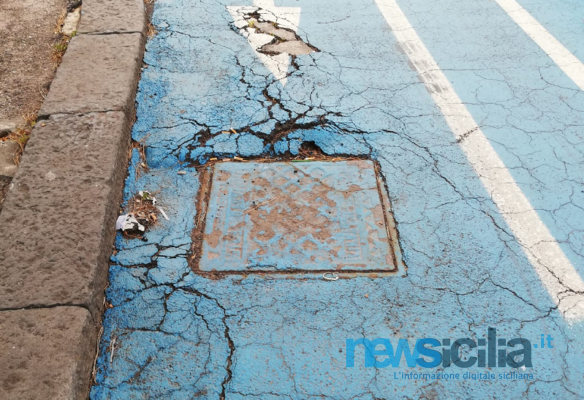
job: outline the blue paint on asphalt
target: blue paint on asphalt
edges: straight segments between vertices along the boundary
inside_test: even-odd
[[[557,1],[552,4],[548,1],[544,0],[516,0],[523,7],[547,30],[565,47],[584,64],[584,42],[581,38],[584,37],[584,9],[580,0],[571,0]]]
[[[582,171],[584,160],[584,94],[522,29],[494,2],[463,3],[447,0],[435,2],[431,18],[425,13],[428,4],[423,0],[408,0],[406,13],[414,27],[493,146],[530,202],[579,273],[584,276],[583,252],[584,248],[584,199]],[[584,49],[581,37],[584,26],[578,31],[564,31],[566,36],[578,41],[578,47]],[[584,7],[575,7],[577,15],[584,13]],[[472,32],[472,35],[459,35],[459,32]],[[457,46],[450,45],[455,36]],[[436,38],[435,32],[440,32],[442,37]],[[566,10],[565,5],[558,8]]]
[[[284,89],[256,57],[246,40],[231,28],[225,5],[245,5],[234,2],[157,0],[153,20],[159,33],[149,41],[138,96],[138,119],[132,137],[145,143],[149,171],[141,170],[138,152],[134,151],[125,190],[126,203],[140,190],[150,190],[169,216],[147,231],[148,242],[117,236],[106,299],[113,305],[105,313],[96,384],[91,391],[91,399],[193,398],[268,399],[480,398],[581,398],[583,324],[568,325],[560,315],[455,140],[440,113],[402,53],[374,3],[349,0],[340,2],[282,1],[276,5],[302,7],[299,35],[322,51],[297,58]],[[408,277],[358,278],[329,282],[316,278],[273,280],[257,276],[208,279],[192,272],[186,263],[190,259],[199,179],[191,163],[215,157],[296,154],[302,141],[313,141],[328,154],[367,155],[379,162],[399,227],[400,243],[408,268]],[[577,269],[583,274],[582,205],[582,94],[492,2],[437,1],[399,0],[406,15],[494,146]],[[534,380],[448,381],[395,380],[393,372],[427,372],[420,368],[363,368],[363,350],[357,351],[355,368],[345,368],[345,339],[350,338],[424,338],[485,338],[488,326],[496,327],[501,338],[525,337],[536,343],[542,332],[554,336],[554,349],[533,349]],[[453,366],[450,372],[467,372]]]

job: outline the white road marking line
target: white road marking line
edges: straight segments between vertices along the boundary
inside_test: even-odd
[[[247,38],[256,55],[280,83],[285,86],[287,82],[287,77],[289,66],[291,62],[290,55],[285,53],[274,55],[269,55],[258,52],[258,49],[273,40],[273,36],[255,33],[255,29],[248,28],[248,22],[245,18],[245,15],[252,12],[259,11],[260,15],[265,19],[277,23],[280,27],[293,30],[297,33],[300,20],[301,11],[301,7],[276,7],[273,0],[253,0],[254,6],[227,6],[226,8],[233,18],[235,26],[239,29],[241,34]]]
[[[582,90],[584,90],[584,64],[567,49],[548,31],[519,4],[514,0],[495,0],[499,5],[543,50],[576,84]]]
[[[408,56],[433,99],[443,114],[447,123],[460,143],[462,149],[511,230],[522,247],[527,258],[532,265],[551,297],[566,320],[574,322],[584,321],[584,281],[564,254],[556,240],[541,220],[480,128],[455,92],[452,86],[405,16],[395,0],[374,0],[403,50]]]

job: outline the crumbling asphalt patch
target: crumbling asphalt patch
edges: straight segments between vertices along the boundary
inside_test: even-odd
[[[304,42],[296,33],[294,29],[281,26],[277,23],[278,18],[270,12],[260,8],[250,7],[238,12],[238,18],[234,21],[233,26],[241,35],[248,39],[253,46],[256,46],[256,50],[265,54],[272,55],[287,54],[293,56],[304,55],[319,51],[316,47]]]
[[[334,76],[322,74],[322,81],[313,82],[309,80],[303,83],[304,87],[294,99],[289,98],[291,92],[285,90],[285,84],[282,80],[259,73],[257,56],[291,58],[290,67],[286,66],[284,74],[288,78],[303,78],[305,68],[315,67],[316,57],[332,58],[327,54],[305,42],[296,31],[299,27],[285,18],[278,18],[271,11],[256,7],[242,7],[226,6],[232,18],[227,24],[237,35],[249,38],[250,33],[263,35],[265,44],[285,43],[293,38],[307,45],[313,51],[298,56],[282,53],[269,55],[258,51],[264,45],[245,47],[227,64],[229,69],[236,67],[228,79],[240,86],[236,91],[247,102],[258,102],[250,107],[255,110],[253,119],[245,118],[245,113],[233,113],[233,108],[224,111],[232,116],[231,121],[225,124],[202,120],[200,116],[210,112],[221,119],[223,115],[221,104],[217,109],[197,112],[195,108],[206,108],[211,104],[204,100],[200,105],[186,104],[175,104],[178,108],[171,111],[178,120],[161,126],[153,125],[146,131],[137,133],[137,141],[147,137],[153,129],[177,129],[183,132],[182,144],[168,149],[159,161],[171,154],[187,165],[202,165],[214,157],[225,158],[240,156],[249,158],[263,155],[277,157],[285,153],[298,154],[298,148],[305,141],[320,142],[327,154],[352,156],[372,155],[364,140],[354,138],[371,133],[357,124],[354,115],[344,115],[344,110],[327,104],[328,101],[312,101],[309,97],[313,86],[321,87]],[[183,40],[198,39],[170,27],[164,22],[157,27],[161,42],[171,38],[178,46]],[[166,98],[167,86],[162,83],[145,89],[143,93],[154,104]],[[314,136],[321,134],[326,137],[331,130],[336,135],[347,136],[333,149]],[[380,117],[378,124],[387,133],[394,133],[383,121],[388,121],[388,116]],[[340,100],[350,95],[345,86],[339,92]],[[145,57],[146,69],[158,66]],[[171,49],[165,49],[171,57],[181,57]],[[247,58],[250,49],[255,55],[253,61]],[[224,30],[226,26],[213,28],[212,24],[206,28]],[[197,81],[197,71],[191,77]],[[289,84],[297,86],[296,79]],[[170,72],[176,67],[168,65]]]

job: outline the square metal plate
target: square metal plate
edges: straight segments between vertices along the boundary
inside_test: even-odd
[[[358,160],[354,161],[277,162],[269,163],[245,162],[225,162],[216,164],[210,168],[203,183],[206,193],[201,195],[199,226],[194,236],[198,240],[197,261],[193,267],[199,273],[314,273],[333,272],[341,274],[395,274],[404,271],[393,218],[384,188],[372,161]]]

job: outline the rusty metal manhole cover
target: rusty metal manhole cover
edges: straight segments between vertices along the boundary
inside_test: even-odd
[[[372,161],[357,160],[336,162],[277,162],[269,163],[247,162],[242,163],[230,162],[218,163],[210,167],[203,179],[197,227],[194,234],[196,260],[193,269],[200,273],[311,273],[336,272],[342,277],[358,274],[400,274],[405,270],[401,257],[394,222],[385,190]]]

